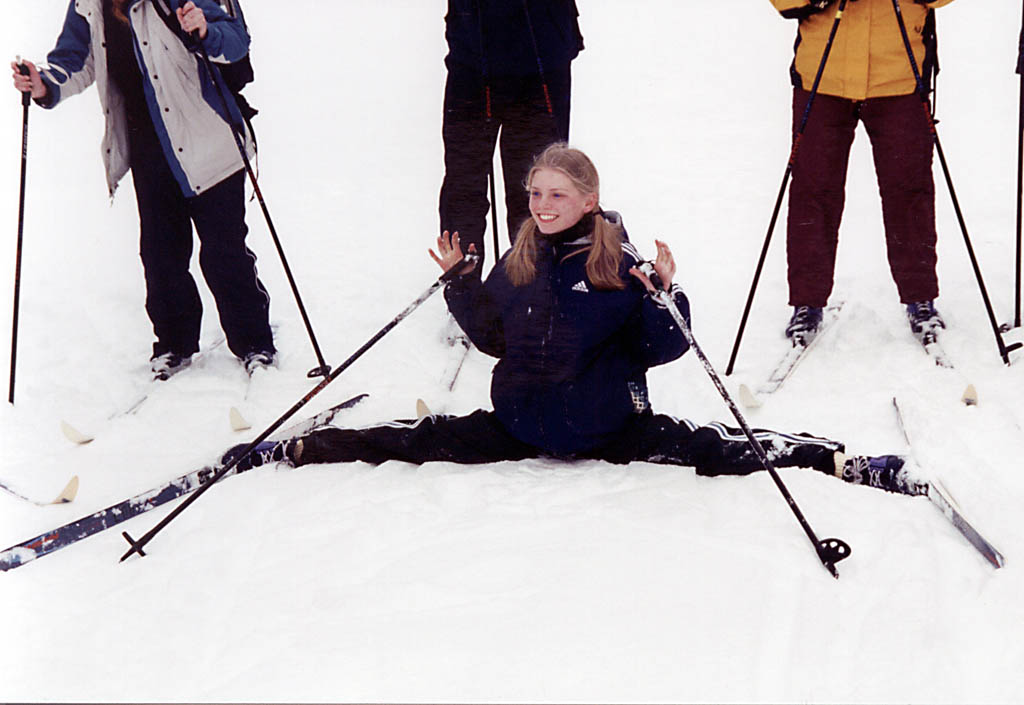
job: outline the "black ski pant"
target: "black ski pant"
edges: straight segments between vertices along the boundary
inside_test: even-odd
[[[418,420],[397,421],[359,429],[326,428],[304,437],[298,464],[363,461],[375,464],[396,460],[417,464],[439,461],[474,464],[552,456],[511,436],[491,412],[480,410],[465,416],[428,416]],[[637,416],[609,445],[559,460],[596,459],[618,464],[640,461],[694,467],[699,475],[745,475],[763,468],[745,435],[739,430],[716,423],[700,426],[665,415],[648,412]],[[810,467],[834,475],[834,453],[845,449],[842,443],[805,434],[789,434],[757,429],[755,435],[777,467]]]
[[[150,124],[145,128],[130,131],[131,166],[140,219],[140,251],[146,283],[146,309],[152,323],[156,339],[153,345],[153,356],[169,352],[186,355],[198,352],[202,309],[198,288],[189,270],[193,249],[193,222],[201,244],[199,264],[216,304],[228,346],[235,355],[242,357],[253,351],[273,352],[275,348],[269,323],[269,295],[257,275],[255,254],[246,247],[244,171],[237,172],[198,196],[185,198],[170,169]]]
[[[571,84],[570,66],[548,72],[544,76],[550,100],[550,113],[543,83],[538,76],[506,76],[484,77],[479,72],[457,64],[449,66],[444,98],[443,133],[445,172],[439,203],[440,231],[459,232],[463,251],[472,243],[482,258],[485,251],[484,235],[490,201],[488,195],[488,175],[497,141],[500,150],[507,216],[507,231],[511,242],[523,221],[529,217],[528,197],[525,188],[525,180],[534,157],[552,142],[568,140]]]

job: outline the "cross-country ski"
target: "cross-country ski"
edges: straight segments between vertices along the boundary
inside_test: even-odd
[[[195,354],[187,364],[174,370],[173,374],[158,373],[149,381],[136,387],[127,397],[128,401],[123,402],[120,406],[106,415],[106,420],[102,423],[94,422],[88,426],[76,421],[76,425],[65,419],[61,419],[60,424],[61,431],[68,440],[76,444],[82,445],[92,442],[96,436],[96,429],[118,419],[136,414],[156,390],[155,385],[170,383],[173,377],[187,372],[193,369],[193,365],[201,368],[204,356],[220,348],[226,340],[220,336],[207,348]]]
[[[772,368],[763,382],[756,384],[753,390],[745,382],[739,385],[739,397],[746,408],[756,408],[762,406],[764,398],[778,391],[795,370],[801,361],[814,349],[815,345],[839,319],[843,304],[840,302],[825,309],[819,326],[813,337],[807,340],[793,340],[788,346],[784,354]]]
[[[186,473],[149,490],[100,510],[90,515],[48,531],[0,551],[0,570],[7,571],[63,548],[187,494],[209,481],[217,471],[218,466],[213,464]],[[364,399],[366,395],[359,395],[282,430],[271,438],[284,439],[309,432],[330,424],[342,410],[350,408]],[[70,489],[70,485],[54,503],[70,501],[62,498]],[[236,470],[231,474],[244,473],[244,468]],[[76,477],[73,481],[75,490],[78,484]],[[72,488],[69,497],[75,496]]]
[[[41,500],[27,496],[20,491],[14,488],[7,482],[0,481],[0,489],[9,495],[38,506],[43,506],[68,503],[73,501],[77,493],[79,485],[79,479],[77,475],[72,477],[60,492],[56,495],[54,499],[47,501]]]
[[[903,390],[892,399],[900,430],[911,449],[911,454],[921,463],[930,466],[935,463],[938,453],[948,452],[952,449],[954,457],[960,456],[954,463],[961,473],[975,473],[979,471],[976,462],[965,464],[963,447],[953,431],[934,429],[925,417],[926,411],[919,395],[909,390]],[[964,513],[933,469],[928,482],[927,497],[980,554],[995,568],[1001,568],[1005,562],[1003,555],[965,518]]]

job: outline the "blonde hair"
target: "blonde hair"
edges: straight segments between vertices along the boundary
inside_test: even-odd
[[[622,256],[621,246],[623,238],[621,227],[604,219],[600,213],[600,207],[595,202],[592,242],[571,253],[565,257],[587,252],[586,274],[596,289],[618,290],[626,287],[619,272]],[[566,175],[581,193],[599,196],[599,178],[596,168],[590,159],[581,151],[560,142],[549,145],[535,160],[525,182],[528,190],[537,171],[541,169],[553,169]],[[505,262],[505,271],[511,283],[518,287],[531,283],[536,278],[536,242],[538,230],[533,219],[528,217],[521,225],[512,248]]]

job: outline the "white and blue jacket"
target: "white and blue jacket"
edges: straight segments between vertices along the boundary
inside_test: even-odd
[[[227,120],[243,127],[248,157],[254,154],[252,138],[245,126],[230,92],[224,89],[230,116],[224,114],[224,106],[199,54],[189,51],[178,36],[168,28],[152,3],[161,2],[172,13],[184,0],[134,0],[126,7],[149,113],[169,165],[186,198],[199,195],[245,166]],[[49,92],[40,105],[50,108],[96,82],[105,119],[105,131],[101,147],[110,196],[130,167],[126,116],[123,96],[107,74],[102,0],[71,0],[62,31],[40,72]],[[208,33],[202,44],[213,62],[230,63],[245,57],[250,41],[241,14],[231,15],[214,0],[192,0],[207,16]]]

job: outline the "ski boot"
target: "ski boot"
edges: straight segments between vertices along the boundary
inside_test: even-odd
[[[903,457],[894,455],[870,456],[847,456],[837,452],[835,459],[837,476],[849,483],[865,485],[895,493],[910,495],[923,495],[928,493],[928,482],[912,474]]]
[[[796,306],[785,332],[787,338],[791,340],[794,346],[807,346],[819,332],[823,316],[823,308],[808,306]]]

